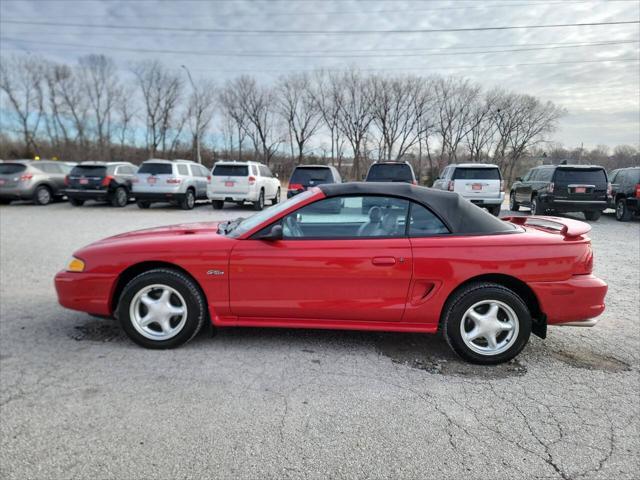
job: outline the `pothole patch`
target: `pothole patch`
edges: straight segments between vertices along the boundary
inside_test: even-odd
[[[616,373],[632,370],[630,365],[614,357],[606,356],[584,350],[575,352],[567,351],[554,351],[550,352],[551,356],[571,367],[593,370],[598,370],[611,373]]]
[[[116,322],[108,320],[99,320],[97,321],[91,321],[84,324],[75,326],[73,331],[70,335],[71,338],[77,341],[86,341],[105,342],[120,341],[125,339],[125,334]]]

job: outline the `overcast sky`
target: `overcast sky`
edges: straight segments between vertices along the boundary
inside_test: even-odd
[[[397,30],[440,29],[628,21],[637,21],[640,16],[640,1],[531,0],[439,1],[409,0],[234,0],[182,1],[126,0],[27,1],[1,0],[0,9],[2,55],[26,50],[50,59],[72,63],[82,54],[103,53],[111,56],[125,72],[132,61],[154,57],[177,69],[184,63],[195,76],[209,76],[220,82],[241,73],[252,73],[263,82],[272,81],[282,72],[354,66],[367,70],[424,74],[439,73],[465,76],[481,83],[486,88],[500,86],[555,102],[569,111],[554,139],[567,145],[640,144],[639,24],[552,28],[426,33],[309,33],[314,30]],[[149,29],[99,28],[91,25],[132,26]],[[234,33],[204,32],[197,29],[236,29]],[[302,31],[307,33],[278,34],[277,30]],[[245,30],[271,30],[263,33],[249,33]]]

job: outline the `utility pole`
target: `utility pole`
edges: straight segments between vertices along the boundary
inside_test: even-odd
[[[196,113],[196,128],[195,135],[196,151],[197,163],[202,164],[200,145],[200,138],[199,134],[200,124],[199,125],[200,120],[199,115],[200,117],[199,107],[200,109],[200,101],[199,92],[193,80],[189,70],[185,65],[180,65],[186,72],[194,92],[197,112]]]

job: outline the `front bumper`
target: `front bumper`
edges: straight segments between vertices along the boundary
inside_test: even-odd
[[[113,275],[91,273],[60,271],[55,277],[54,281],[59,303],[64,307],[69,309],[76,310],[98,315],[111,315],[110,296],[115,279]]]
[[[600,315],[605,310],[605,298],[608,288],[606,283],[593,275],[575,275],[566,281],[550,282],[533,282],[529,284],[539,301],[542,312],[546,315],[548,325],[566,324],[570,322],[587,322],[584,326],[594,326],[595,322],[589,325],[589,321]]]

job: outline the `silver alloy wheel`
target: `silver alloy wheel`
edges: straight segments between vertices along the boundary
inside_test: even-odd
[[[623,218],[624,217],[625,209],[624,200],[619,200],[616,206],[616,218],[619,220]]]
[[[195,198],[194,194],[190,191],[187,191],[187,205],[189,209],[193,208],[195,204]]]
[[[140,334],[149,339],[159,341],[164,341],[172,338],[181,332],[186,323],[188,312],[186,303],[182,295],[175,289],[169,286],[161,284],[154,284],[145,287],[138,291],[131,301],[129,312],[132,325]]]
[[[538,211],[537,199],[535,198],[533,198],[531,202],[531,207],[530,207],[532,216],[533,215],[537,215],[538,214],[537,210]]]
[[[51,199],[51,194],[47,187],[40,187],[37,192],[37,195],[38,203],[44,205],[49,203]]]
[[[514,210],[516,202],[515,201],[515,195],[512,193],[511,192],[510,199],[510,209],[513,210]]]
[[[126,204],[128,199],[126,190],[124,188],[120,188],[116,190],[117,205],[124,205]]]
[[[280,201],[281,191],[279,187],[277,190],[277,191],[274,204],[280,203]]]
[[[474,304],[465,312],[460,323],[460,332],[463,341],[471,350],[481,355],[494,356],[502,353],[510,348],[518,336],[519,328],[518,318],[514,310],[506,303],[496,300],[484,300]]]

